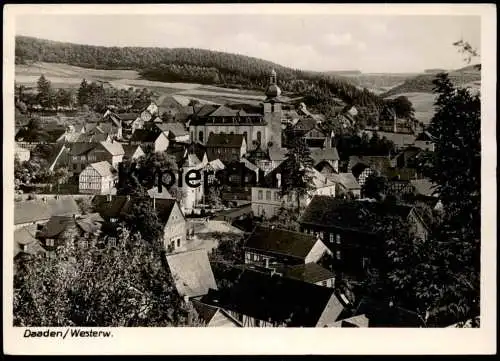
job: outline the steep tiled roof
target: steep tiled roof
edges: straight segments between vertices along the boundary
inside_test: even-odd
[[[284,277],[286,277],[302,281],[311,283],[315,283],[326,280],[334,278],[335,276],[332,272],[319,265],[315,263],[307,263],[281,268],[278,272],[282,273]]]
[[[173,123],[164,123],[156,124],[157,127],[163,132],[170,132],[177,137],[179,136],[183,136],[189,134],[189,132],[185,129],[184,124],[177,122]]]
[[[370,214],[377,215],[390,215],[404,218],[408,217],[413,208],[406,205],[384,204],[376,202],[361,201],[357,200],[354,201],[341,199],[337,199],[327,196],[314,196],[304,212],[300,218],[299,222],[303,224],[308,224],[357,230],[369,233],[373,233],[373,224],[368,223],[366,216]]]
[[[206,146],[208,148],[213,147],[236,148],[240,148],[242,145],[244,140],[244,136],[240,134],[218,134],[212,133],[209,137]]]
[[[134,145],[122,144],[122,145],[124,152],[124,156],[127,157],[131,158],[140,147],[140,145]],[[141,149],[142,151],[142,148]]]
[[[335,161],[339,160],[338,150],[334,147],[332,148],[312,149],[311,152],[311,158],[315,161],[315,165],[322,161],[325,160]]]
[[[91,167],[97,171],[101,177],[106,177],[113,176],[113,175],[115,171],[111,164],[107,161],[103,161],[99,162],[93,163],[87,167]]]
[[[239,271],[234,284],[231,288],[218,291],[212,291],[202,298],[201,301],[231,311],[261,320],[291,327],[316,327],[332,296],[336,301],[330,310],[334,319],[343,311],[343,306],[336,297],[333,289],[291,279],[248,270]]]
[[[358,176],[354,173],[353,168],[360,164],[364,166],[365,168],[368,167],[379,172],[384,175],[388,174],[393,166],[389,157],[385,156],[350,156],[349,161],[348,170],[353,172],[356,178]]]
[[[166,255],[168,265],[172,274],[177,291],[181,296],[196,297],[206,295],[210,289],[216,290],[217,286],[212,271],[208,257],[207,251],[203,249]]]
[[[125,153],[121,143],[113,141],[114,142],[107,142],[103,141],[99,143],[112,155],[115,156],[123,155]]]
[[[280,229],[272,229],[258,226],[247,240],[244,247],[246,248],[288,256],[301,259],[305,258],[309,253],[318,240],[315,236],[303,233]]]
[[[69,145],[70,149],[70,154],[74,156],[84,155],[86,154],[98,146],[98,143],[88,142],[74,142],[76,143],[72,143]]]
[[[334,182],[341,185],[348,190],[357,190],[361,189],[361,187],[352,173],[333,173],[327,175],[329,179],[330,179]]]
[[[133,142],[143,142],[148,143],[155,142],[158,138],[161,133],[161,131],[156,131],[145,129],[138,129],[136,130],[135,130],[131,137],[130,141]]]

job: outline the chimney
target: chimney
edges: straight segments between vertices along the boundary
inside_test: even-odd
[[[153,209],[156,210],[156,198],[153,194]]]
[[[277,188],[281,188],[281,175],[279,172],[277,175],[276,173],[277,183]]]
[[[183,298],[185,303],[188,304],[189,302],[189,297],[185,295]]]

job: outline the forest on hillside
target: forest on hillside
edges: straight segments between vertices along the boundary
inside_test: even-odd
[[[293,69],[260,59],[241,55],[200,49],[186,48],[107,47],[73,44],[39,39],[19,35],[16,39],[16,64],[37,61],[63,63],[89,68],[106,69],[130,69],[139,70],[143,78],[149,80],[176,82],[192,82],[224,86],[238,86],[246,88],[263,90],[267,84],[270,71],[274,68],[278,74],[278,82],[283,91],[296,94],[313,96],[317,103],[329,103],[334,96],[348,104],[379,109],[385,104],[382,99],[366,89],[360,89],[342,77]]]

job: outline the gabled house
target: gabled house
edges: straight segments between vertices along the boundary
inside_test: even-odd
[[[30,150],[23,148],[18,144],[16,142],[15,149],[15,156],[17,156],[20,162],[24,162],[29,160],[30,158]]]
[[[116,191],[115,186],[117,179],[117,172],[108,161],[103,161],[101,162],[93,163],[87,166],[79,175],[79,192],[86,194],[110,194]]]
[[[304,264],[318,261],[326,254],[331,253],[320,238],[309,234],[274,228],[266,228],[258,226],[249,237],[246,241],[244,246],[245,258],[245,264],[250,264],[260,266],[267,268],[276,268],[285,265],[293,265]]]
[[[309,283],[296,280],[249,270],[237,270],[234,278],[235,282],[230,288],[226,288],[216,291],[210,290],[208,294],[202,297],[200,301],[213,306],[222,308],[246,327],[327,327],[334,324],[342,313],[344,306],[337,296],[333,288],[323,287]]]
[[[177,142],[190,143],[191,142],[189,131],[185,127],[183,123],[176,122],[174,123],[160,123],[156,124],[156,127],[166,134],[168,138],[172,140]]]
[[[69,215],[80,214],[81,211],[73,198],[62,198],[46,199],[45,197],[40,200],[22,201],[14,203],[14,223],[15,229],[21,228],[27,226],[34,226],[36,227],[45,223],[53,216],[58,215]]]
[[[62,143],[65,141],[65,137],[66,129],[60,125],[44,124],[42,132],[34,131],[26,126],[20,128],[15,135],[15,140],[18,145],[24,148],[29,150],[33,150],[38,144],[51,144]]]
[[[361,187],[352,173],[327,173],[327,177],[333,182],[334,182],[337,188],[337,194],[345,193],[346,194],[351,194],[356,198],[361,198]]]
[[[42,247],[40,243],[36,238],[36,227],[30,226],[26,226],[18,228],[14,231],[14,259],[21,257],[42,255],[46,255],[46,250]]]
[[[155,210],[162,225],[163,229],[163,242],[166,250],[170,252],[177,250],[182,249],[186,240],[186,220],[182,211],[178,203],[175,199],[162,199],[152,198],[148,197],[142,199],[150,203]],[[129,211],[134,201],[141,199],[139,197],[108,195],[96,195],[93,199],[93,204],[94,210],[100,214],[107,223],[107,226],[110,230],[109,234],[115,234],[109,237],[116,237],[116,229],[120,221]]]
[[[145,147],[150,147],[156,152],[161,152],[166,151],[169,146],[170,141],[166,133],[161,131],[158,129],[153,128],[151,129],[138,129],[134,131],[130,139],[130,145],[139,145]]]
[[[391,218],[403,220],[411,226],[416,236],[425,241],[429,232],[428,227],[414,206],[407,205],[382,203],[358,200],[346,200],[323,196],[315,196],[299,219],[300,226],[302,231],[322,238],[333,254],[337,268],[355,272],[365,270],[369,263],[375,263],[384,260],[384,239],[377,226],[377,222],[385,222]]]
[[[435,137],[432,135],[427,131],[423,131],[417,136],[414,143],[416,148],[417,147],[423,150],[432,151],[432,153],[435,149]]]
[[[226,311],[222,308],[206,304],[198,300],[193,299],[191,302],[198,315],[198,317],[202,324],[206,327],[243,327],[243,325]]]
[[[299,202],[301,207],[306,207],[313,195],[327,195],[335,198],[335,183],[330,180],[327,176],[322,174],[313,168],[308,169],[308,173],[310,177],[310,182],[311,189],[308,195],[299,195],[294,191],[292,191],[284,197],[280,197],[280,191],[282,187],[282,181],[290,176],[290,171],[286,166],[287,159],[276,168],[263,177],[259,179],[259,184],[252,188],[251,198],[254,215],[266,218],[270,218],[278,214],[280,208],[297,208],[298,204],[297,199],[299,196]]]
[[[339,169],[339,155],[337,149],[334,147],[330,147],[328,148],[312,149],[310,155],[314,162],[314,167],[319,171],[324,174],[338,173]]]
[[[178,293],[181,297],[194,298],[206,295],[210,289],[216,290],[217,286],[209,260],[207,251],[204,249],[200,249],[191,251],[172,253],[166,256],[167,264],[172,275],[175,286]]]
[[[308,283],[315,284],[320,286],[334,288],[335,286],[335,275],[329,270],[325,268],[314,262],[309,262],[309,263],[287,266],[278,269],[276,272],[284,277],[293,279]]]
[[[48,222],[38,231],[36,236],[45,250],[50,254],[53,252],[66,241],[65,234],[69,234],[81,237],[79,246],[85,248],[89,247],[89,240],[93,238],[96,240],[101,230],[103,220],[99,215],[94,213],[95,214],[65,216],[52,216]]]
[[[208,160],[211,161],[215,159],[220,159],[222,162],[227,163],[238,161],[244,156],[247,151],[247,145],[244,136],[240,134],[217,134],[211,133],[206,144]]]
[[[75,174],[78,175],[90,164],[105,161],[109,162],[115,169],[118,165],[123,160],[124,150],[121,144],[122,143],[114,142],[84,143],[74,143],[69,145],[70,150],[68,155],[69,157],[69,162],[68,169]]]
[[[145,155],[145,153],[140,145],[132,145],[124,144],[122,146],[124,150],[124,158],[126,158],[130,160],[135,160]]]

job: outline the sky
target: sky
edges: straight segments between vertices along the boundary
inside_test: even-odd
[[[302,15],[240,14],[180,15],[95,15],[45,14],[16,16],[16,34],[82,44],[110,46],[181,47],[201,48],[236,53],[260,58],[298,69],[322,71],[358,70],[368,73],[389,72],[393,73],[418,72],[432,68],[456,69],[465,66],[462,56],[451,43],[463,38],[480,51],[480,16],[406,15],[389,16],[379,15]]]

